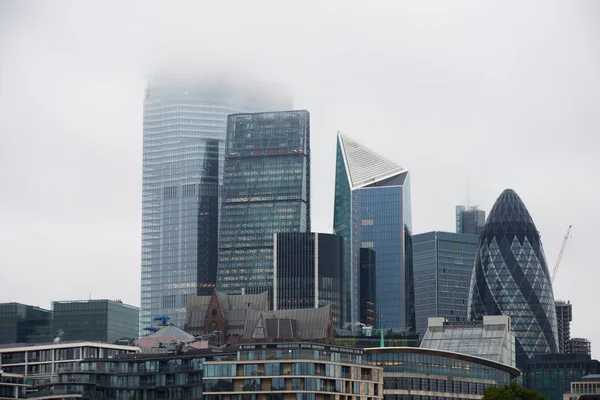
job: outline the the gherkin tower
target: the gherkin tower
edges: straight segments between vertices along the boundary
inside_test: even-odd
[[[511,317],[511,323],[516,339],[517,366],[521,365],[528,359],[537,354],[557,353],[557,324],[553,293],[549,271],[538,231],[529,213],[520,197],[512,189],[507,189],[497,199],[489,215],[479,242],[471,283],[468,310],[471,319],[480,320],[485,315],[496,315],[503,314]]]

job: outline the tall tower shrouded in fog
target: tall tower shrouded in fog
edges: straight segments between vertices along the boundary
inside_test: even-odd
[[[412,253],[410,185],[410,175],[408,170],[401,167],[346,136],[338,133],[337,142],[336,171],[334,210],[334,232],[346,239],[347,279],[347,303],[350,309],[345,318],[354,325],[359,321],[359,272],[361,249],[372,249],[376,258],[375,276],[376,294],[375,305],[375,327],[415,329],[414,295]]]
[[[525,361],[538,354],[552,354],[558,352],[558,337],[555,304],[549,271],[538,231],[529,213],[520,197],[512,189],[507,189],[498,198],[489,214],[485,227],[479,241],[471,283],[468,308],[471,319],[480,320],[486,315],[496,315],[503,314],[511,317],[511,323],[516,339],[517,366],[522,366]]]
[[[463,205],[456,206],[456,233],[470,234],[475,235],[480,235],[483,231],[485,223],[485,211],[481,210],[476,206],[467,207]]]
[[[168,316],[175,325],[183,328],[187,295],[209,295],[216,285],[220,199],[223,176],[224,146],[227,115],[231,113],[289,108],[292,103],[267,86],[240,86],[241,81],[233,85],[225,81],[159,77],[149,82],[144,101],[143,142],[142,227],[142,257],[140,331],[150,325],[154,317]]]

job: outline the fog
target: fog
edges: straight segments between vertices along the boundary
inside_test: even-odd
[[[241,80],[265,81],[280,85],[293,96],[295,108],[311,111],[313,231],[330,232],[332,224],[336,131],[341,131],[411,171],[413,226],[415,233],[436,230],[454,231],[454,205],[469,202],[487,211],[504,188],[513,188],[523,199],[541,233],[549,265],[552,270],[569,223],[574,227],[555,282],[555,298],[573,302],[572,336],[591,338],[593,349],[600,344],[600,326],[593,294],[600,276],[595,249],[600,218],[596,208],[600,200],[600,132],[600,4],[596,1],[414,1],[372,3],[348,1],[302,2],[292,6],[276,1],[171,2],[133,1],[43,2],[3,1],[0,10],[0,302],[15,301],[49,307],[50,300],[116,298],[139,306],[140,279],[142,103],[147,77],[167,71],[203,76],[228,72]]]

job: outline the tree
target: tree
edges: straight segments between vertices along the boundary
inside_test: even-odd
[[[484,390],[483,400],[548,400],[545,396],[536,390],[526,389],[514,382],[511,382],[510,384],[503,387],[498,387],[492,386]]]

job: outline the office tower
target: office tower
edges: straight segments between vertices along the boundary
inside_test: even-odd
[[[259,293],[272,290],[273,274],[273,245],[274,233],[295,232],[310,232],[310,122],[308,110],[296,111],[274,112],[232,115],[228,116],[222,211],[219,230],[219,258],[217,287],[219,291],[230,294]]]
[[[555,304],[549,272],[539,234],[533,221],[521,198],[512,189],[507,189],[497,199],[488,217],[479,243],[471,283],[468,308],[471,320],[480,320],[485,315],[509,315],[516,338],[517,366],[523,365],[525,361],[538,354],[553,354],[558,352],[558,337]]]
[[[415,293],[415,310],[417,331],[421,338],[426,330],[429,317],[443,317],[450,321],[465,321],[467,317],[467,307],[471,277],[478,244],[478,236],[474,235],[434,231],[413,235],[413,254]]]
[[[463,205],[456,206],[456,233],[463,233],[467,234],[480,235],[483,231],[485,223],[485,211],[479,209],[475,206],[468,207]]]
[[[218,253],[218,224],[227,115],[233,113],[289,108],[290,102],[279,96],[267,84],[255,87],[242,86],[242,82],[230,83],[220,80],[159,77],[148,84],[144,104],[142,212],[142,272],[140,329],[150,326],[153,317],[168,316],[171,322],[180,327],[184,325],[186,296],[208,294],[215,288]]]
[[[13,302],[0,304],[0,344],[21,343],[38,343],[49,342],[52,338],[51,334],[52,324],[52,311],[29,305]]]
[[[411,213],[409,171],[388,160],[348,137],[338,133],[337,142],[336,171],[334,210],[334,232],[346,239],[348,290],[347,301],[352,307],[347,317],[354,327],[359,319],[358,301],[360,247],[374,250],[377,256],[376,277],[377,294],[376,299],[377,327],[415,329],[412,265]]]
[[[376,295],[377,291],[376,284],[376,252],[369,248],[359,248],[359,272],[358,276],[359,280],[358,300],[359,316],[358,322],[366,326],[376,327]]]
[[[53,323],[53,335],[64,341],[84,340],[111,343],[123,338],[138,338],[139,308],[124,304],[119,300],[114,301],[102,299],[100,300],[63,301],[52,301]]]
[[[310,308],[316,308],[331,305],[332,319],[335,327],[343,328],[346,307],[345,256],[345,241],[341,236],[331,234],[302,232],[304,233],[275,233],[273,256],[273,304],[275,310]]]
[[[564,301],[557,300],[555,303],[556,316],[557,320],[558,344],[558,353],[566,353],[569,346],[570,336],[570,323],[572,320],[572,306],[570,301]]]
[[[570,333],[570,324],[572,321],[572,304],[568,301],[563,301],[557,300],[555,303],[557,321],[558,345],[559,353],[572,354],[580,354],[591,355],[591,342],[585,338],[571,338]]]
[[[535,356],[521,367],[524,388],[537,390],[548,399],[552,400],[557,399],[591,398],[591,400],[599,396],[563,397],[563,394],[570,392],[571,382],[579,379],[589,374],[600,374],[600,361],[592,359],[590,355],[580,354],[547,354]],[[593,391],[593,386],[589,386],[587,392],[589,396]]]

